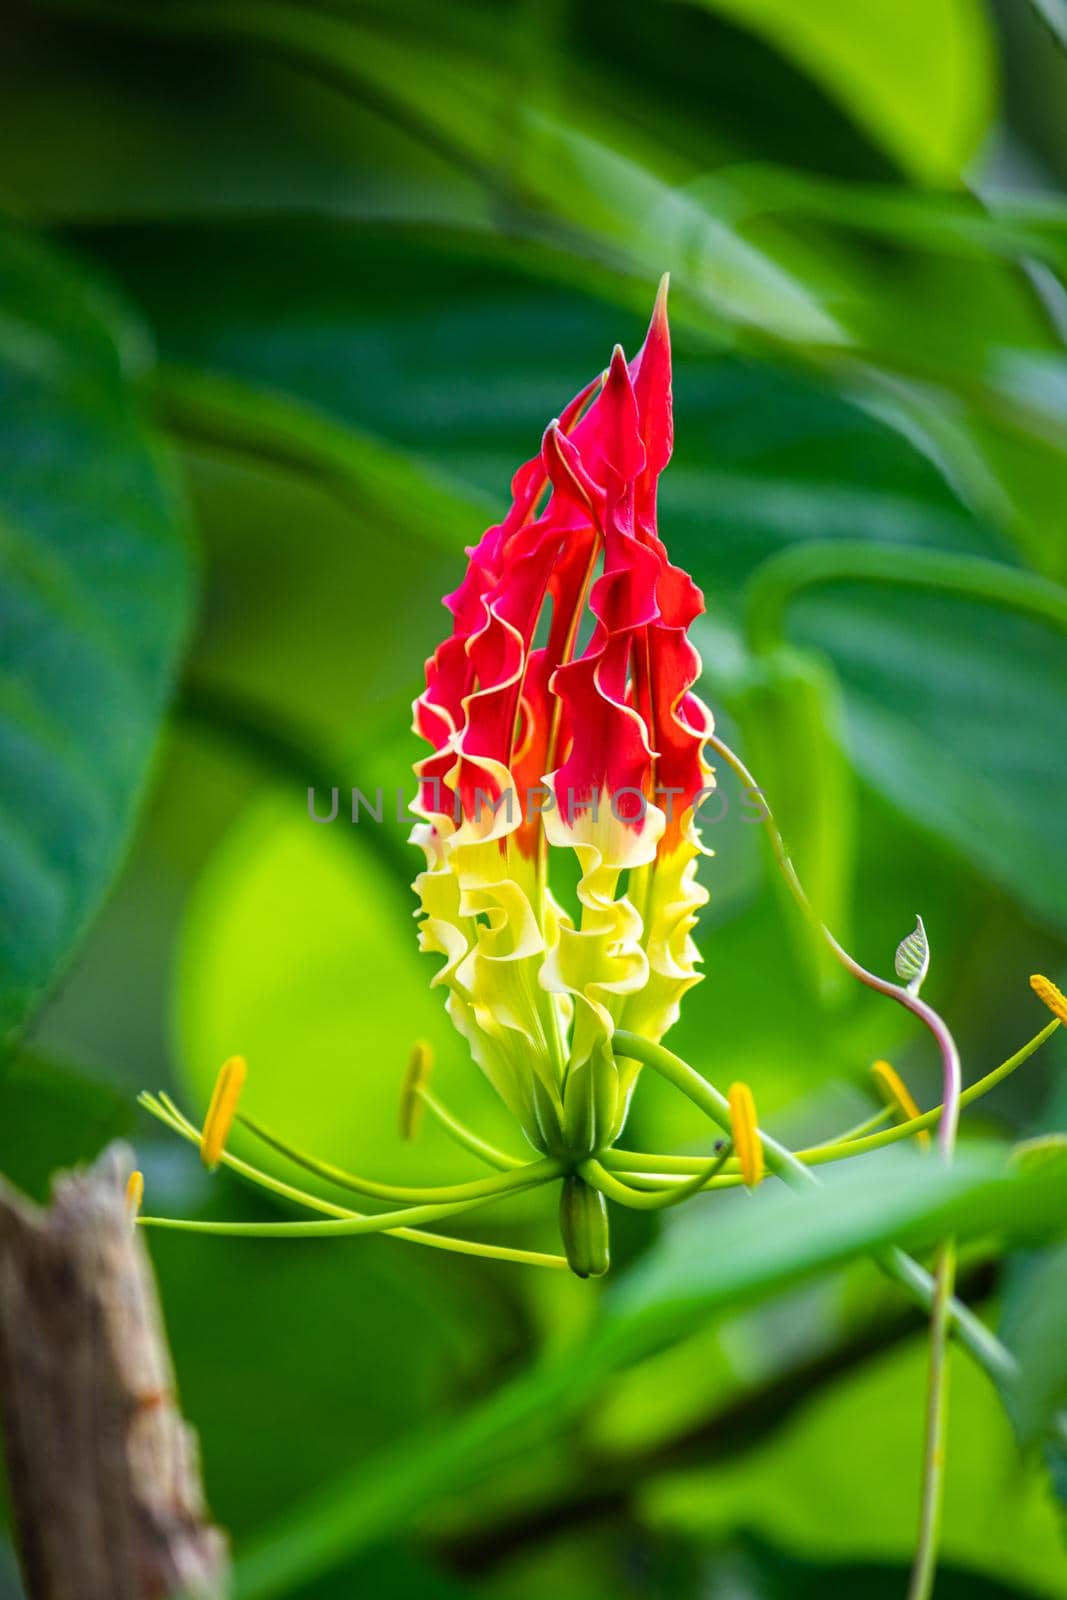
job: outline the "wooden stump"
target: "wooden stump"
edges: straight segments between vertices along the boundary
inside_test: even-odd
[[[113,1144],[92,1169],[58,1176],[50,1208],[41,1211],[0,1180],[0,1403],[16,1537],[29,1600],[159,1600],[171,1596],[219,1597],[227,1591],[228,1553],[224,1536],[205,1519],[195,1435],[181,1417],[156,1288],[146,1250],[127,1213],[125,1190],[131,1159],[127,1148]]]

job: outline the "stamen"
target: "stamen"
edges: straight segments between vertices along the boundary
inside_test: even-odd
[[[208,1169],[214,1171],[218,1165],[225,1147],[247,1072],[246,1060],[238,1055],[228,1059],[219,1071],[203,1126],[200,1142],[201,1159]]]
[[[1031,975],[1030,982],[1032,990],[1062,1024],[1067,1025],[1067,996],[1048,978],[1040,974]]]
[[[740,1165],[743,1181],[749,1189],[756,1187],[764,1176],[763,1148],[757,1122],[754,1098],[748,1084],[736,1081],[730,1088],[728,1095],[730,1118],[734,1146]]]
[[[141,1208],[144,1194],[144,1177],[141,1171],[136,1169],[130,1172],[126,1185],[125,1200],[127,1215],[131,1223],[135,1223]]]
[[[432,1048],[426,1040],[417,1040],[412,1046],[402,1086],[399,1118],[400,1137],[407,1142],[414,1139],[421,1126],[423,1114],[423,1099],[420,1091],[427,1085],[433,1069],[434,1059]]]
[[[921,1116],[919,1107],[902,1079],[887,1060],[876,1060],[871,1067],[871,1073],[886,1104],[895,1111],[903,1122],[909,1122]],[[917,1142],[924,1147],[930,1147],[930,1134],[924,1129],[916,1133]]]

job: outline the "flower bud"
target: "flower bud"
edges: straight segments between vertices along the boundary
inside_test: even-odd
[[[608,1271],[610,1263],[610,1243],[607,1205],[603,1194],[591,1188],[579,1177],[572,1174],[563,1181],[560,1206],[560,1231],[567,1259],[572,1271],[581,1278],[602,1276]]]

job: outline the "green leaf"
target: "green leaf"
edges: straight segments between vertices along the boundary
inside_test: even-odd
[[[802,1558],[838,1562],[908,1562],[913,1550],[920,1493],[920,1462],[927,1351],[918,1338],[830,1384],[763,1443],[739,1458],[654,1480],[639,1497],[639,1511],[660,1534],[717,1540],[740,1528]],[[956,1592],[969,1595],[983,1593],[983,1579],[998,1581],[990,1598],[1019,1594],[1053,1598],[1062,1593],[1067,1567],[1056,1513],[1048,1498],[1040,1470],[1017,1463],[1008,1420],[992,1386],[954,1350],[951,1359],[945,1486],[937,1593],[942,1594],[942,1569],[960,1571],[969,1581]],[[867,1596],[867,1587],[842,1590],[839,1579],[829,1579],[832,1592]],[[906,1593],[906,1581],[895,1589],[885,1588],[886,1595]]]
[[[0,1038],[22,1020],[68,958],[117,870],[171,685],[189,607],[190,559],[174,488],[138,409],[134,386],[147,357],[136,325],[64,260],[10,229],[0,234],[0,396],[4,421],[0,427],[0,749],[5,773],[0,832]]]
[[[51,1173],[94,1158],[110,1139],[130,1133],[134,1112],[129,1098],[114,1087],[89,1077],[83,1072],[29,1051],[17,1052],[0,1083],[0,1172],[39,1202],[46,1201]]]
[[[1067,1225],[1067,1170],[1060,1166],[1025,1175],[1005,1164],[1003,1156],[969,1150],[962,1153],[952,1169],[903,1151],[888,1160],[857,1158],[809,1192],[797,1193],[779,1187],[759,1195],[760,1205],[737,1206],[717,1225],[715,1250],[706,1250],[705,1229],[692,1211],[609,1296],[609,1312],[623,1337],[640,1327],[643,1341],[659,1342],[697,1324],[698,1315],[750,1298],[893,1241],[916,1247],[934,1242],[939,1233],[963,1229],[961,1237],[978,1237],[1003,1231],[1053,1237]]]
[[[785,646],[753,662],[732,708],[739,722],[745,755],[761,786],[816,913],[847,945],[850,928],[854,837],[854,786],[842,745],[842,709],[836,677],[820,661]],[[842,969],[821,941],[814,939],[807,920],[797,916],[788,891],[776,874],[781,903],[790,902],[787,914],[803,960],[813,966],[825,994],[839,994],[845,985]]]
[[[901,941],[895,954],[894,964],[896,975],[913,996],[919,993],[929,967],[930,953],[925,927],[921,916],[917,916],[916,928]]]
[[[810,545],[781,555],[755,574],[749,593],[749,637],[760,652],[780,637],[787,601],[794,595],[789,631],[834,663],[845,703],[846,748],[858,771],[921,827],[945,840],[1053,928],[1067,927],[1067,860],[1053,847],[1067,803],[1067,748],[1048,732],[1067,723],[1067,589],[999,564],[924,551],[841,544]]]
[[[1061,47],[1067,48],[1067,5],[1064,0],[1030,0],[1030,4],[1046,24]]]
[[[479,185],[491,216],[505,216],[509,247],[528,270],[598,288],[619,304],[644,307],[664,266],[673,272],[675,327],[701,340],[745,348],[764,358],[796,357],[922,438],[924,448],[944,462],[969,497],[1000,519],[1034,559],[1052,570],[1063,565],[1063,540],[1049,538],[1062,492],[1065,427],[1056,396],[1063,356],[1048,317],[1019,268],[992,257],[962,262],[909,250],[904,272],[896,258],[744,205],[718,179],[730,130],[709,141],[699,120],[679,126],[653,99],[638,118],[608,112],[621,98],[596,74],[562,54],[554,73],[530,72],[528,42],[520,30],[501,32],[480,8],[464,7],[460,26],[445,8],[418,7],[418,39],[392,15],[351,8],[330,12],[269,0],[240,4],[184,0],[161,9],[115,4],[85,8],[181,42],[203,41],[256,62],[266,56],[288,61],[304,84],[324,79],[339,89],[360,117],[368,112],[421,147],[422,156]],[[957,49],[958,21],[978,12],[974,0],[935,0],[945,18],[946,68],[974,61],[985,35],[979,21]],[[1019,358],[1038,356],[1045,381],[1020,393]],[[941,66],[923,27],[921,48],[906,60]],[[932,113],[922,80],[912,86],[924,128]],[[905,45],[920,11],[903,10]],[[709,23],[704,48],[714,49],[717,36]]]
[[[181,368],[163,372],[154,391],[165,425],[188,446],[215,449],[309,479],[335,494],[347,511],[371,522],[382,543],[399,536],[419,538],[457,554],[471,535],[472,524],[493,514],[492,501],[481,501],[407,454],[351,427],[341,427],[306,406],[219,376]]]
[[[578,285],[558,281],[568,261],[449,230],[352,228],[321,220],[292,223],[259,221],[85,231],[80,236],[146,309],[170,368],[161,391],[164,414],[182,433],[211,443],[211,418],[188,404],[203,396],[215,414],[214,443],[253,449],[259,421],[258,452],[329,481],[354,505],[369,441],[388,439],[417,463],[432,463],[437,487],[469,486],[470,521],[480,526],[505,495],[515,465],[535,451],[546,422],[619,340],[635,349],[647,324],[649,287],[627,293],[625,310],[607,296],[622,291],[569,263]],[[1010,547],[950,486],[937,463],[894,428],[822,383],[757,362],[716,354],[675,318],[676,452],[662,483],[661,525],[670,549],[708,584],[716,604],[735,593],[760,559],[795,541],[856,537],[1002,556]],[[426,473],[417,471],[402,506],[422,507]],[[447,508],[439,524],[459,546],[465,542]],[[269,273],[248,279],[249,257],[272,264]],[[223,429],[227,397],[232,398],[235,427]]]
[[[1023,1372],[1014,1398],[1013,1413],[1021,1440],[1028,1445],[1039,1441],[1052,1427],[1058,1415],[1067,1413],[1067,1341],[1063,1338],[1067,1321],[1067,1245],[1013,1261],[1007,1284],[1001,1335],[1018,1358]]]
[[[883,0],[865,7],[860,18],[850,0],[812,0],[800,7],[785,0],[691,0],[756,31],[805,69],[914,177],[925,182],[952,182],[971,158],[990,123],[994,101],[994,60],[988,19],[978,0]]]

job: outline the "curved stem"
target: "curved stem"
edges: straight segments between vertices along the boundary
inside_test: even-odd
[[[692,1101],[719,1127],[729,1136],[732,1131],[729,1102],[726,1097],[697,1071],[667,1048],[621,1028],[615,1031],[613,1046],[616,1055],[627,1057],[651,1068],[669,1081]],[[768,1165],[772,1170],[803,1185],[813,1184],[817,1181],[793,1152],[761,1130],[760,1135]]]
[[[943,1438],[946,1412],[945,1349],[948,1326],[948,1306],[954,1284],[955,1250],[952,1241],[947,1239],[938,1254],[930,1326],[930,1380],[924,1460],[922,1517],[909,1600],[927,1600],[932,1587],[943,1480]],[[764,797],[761,819],[779,866],[795,900],[843,967],[861,982],[912,1012],[931,1031],[941,1056],[943,1082],[942,1109],[937,1132],[942,1160],[951,1162],[959,1123],[962,1071],[958,1051],[951,1032],[939,1014],[911,990],[873,974],[848,953],[816,915],[797,876],[771,812]],[[725,742],[712,733],[707,741],[749,788],[759,793],[758,785],[744,763]]]
[[[429,1247],[471,1256],[568,1270],[568,1262],[562,1256],[425,1232],[408,1226],[391,1226],[388,1231],[391,1236]],[[251,1184],[274,1193],[287,1200],[335,1219],[358,1220],[362,1214],[334,1204],[277,1179],[224,1150],[220,1162]],[[139,1097],[139,1104],[193,1145],[200,1145],[200,1132],[165,1093],[155,1097],[145,1094]],[[416,1220],[409,1211],[401,1214],[409,1221]],[[158,1225],[166,1225],[166,1219],[153,1220]]]
[[[500,1170],[510,1170],[519,1168],[524,1164],[522,1158],[515,1157],[499,1149],[483,1139],[452,1113],[437,1096],[425,1086],[419,1085],[415,1092],[444,1129],[460,1147],[475,1155],[486,1164]]]
[[[614,1036],[617,1053],[641,1062],[667,1079],[721,1127],[729,1131],[729,1112],[727,1099],[688,1064],[664,1047],[619,1029]],[[953,1298],[949,1302],[950,1321],[963,1345],[998,1384],[1015,1375],[1014,1359],[964,1304]],[[872,1257],[880,1268],[907,1290],[911,1298],[929,1312],[933,1308],[936,1291],[936,1281],[917,1261],[895,1246]],[[760,1133],[769,1169],[796,1186],[818,1184],[818,1178],[790,1151],[766,1134]],[[713,1186],[734,1181],[723,1176],[712,1181]]]
[[[873,1134],[824,1142],[795,1152],[797,1159],[809,1166],[825,1164],[868,1152],[911,1137],[936,1125],[944,1109],[940,1105],[916,1117]],[[599,1159],[608,1168],[625,1173],[628,1178],[640,1176],[687,1176],[701,1170],[702,1158],[698,1156],[672,1155],[634,1151],[615,1147],[601,1153]],[[991,1091],[1035,1053],[1062,1024],[1054,1018],[1014,1054],[962,1092],[959,1101],[961,1109],[975,1102]],[[740,1173],[728,1171],[716,1181],[715,1188],[740,1183]],[[889,1111],[879,1114],[880,1121]]]
[[[935,1289],[931,1311],[930,1343],[924,1439],[924,1464],[919,1536],[908,1589],[908,1600],[928,1600],[933,1591],[943,1500],[947,1413],[947,1345],[950,1310],[956,1263],[955,1243],[949,1238],[939,1248],[935,1272]]]
[[[893,1106],[885,1105],[878,1111],[854,1125],[842,1133],[821,1141],[815,1148],[833,1147],[851,1142],[879,1129],[894,1116]]]
[[[413,1206],[377,1215],[354,1215],[320,1221],[267,1222],[237,1222],[145,1216],[137,1218],[142,1226],[209,1234],[254,1237],[317,1237],[360,1236],[393,1231],[402,1223],[427,1223],[462,1213],[490,1203],[492,1195],[479,1199],[443,1204]]]
[[[941,1055],[944,1087],[938,1140],[945,1157],[951,1156],[958,1124],[961,1071],[958,1052],[949,1029],[937,1012],[908,989],[872,973],[851,956],[818,918],[800,882],[767,802],[754,777],[739,756],[714,733],[706,741],[726,762],[749,790],[760,796],[762,810],[761,821],[770,841],[776,861],[795,900],[841,965],[867,987],[892,999],[922,1021],[934,1037]]]
[[[357,1176],[291,1146],[276,1134],[251,1118],[240,1114],[237,1120],[259,1139],[294,1163],[337,1186],[372,1198],[411,1203],[444,1203],[502,1195],[528,1186],[534,1179],[559,1177],[561,1169],[557,1163],[547,1159],[537,1160],[490,1178],[449,1185],[431,1186],[410,1186],[390,1184]]]
[[[649,1211],[667,1208],[678,1204],[703,1189],[707,1183],[723,1166],[729,1155],[731,1146],[727,1145],[704,1169],[688,1182],[675,1185],[666,1191],[649,1192],[620,1181],[596,1159],[590,1159],[579,1166],[579,1173],[592,1187],[597,1189],[609,1199],[630,1209]]]

